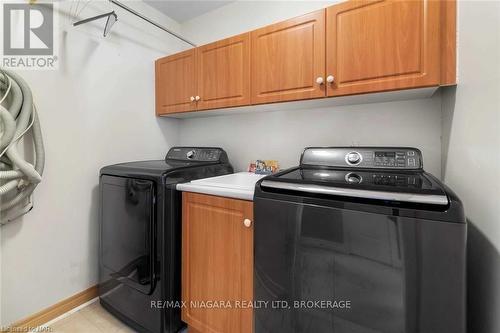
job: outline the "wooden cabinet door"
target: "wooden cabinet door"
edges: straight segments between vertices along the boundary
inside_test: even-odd
[[[190,50],[162,58],[157,60],[155,68],[156,76],[156,114],[160,115],[164,114],[191,111],[196,109],[196,102],[190,98],[196,96],[195,49]]]
[[[184,192],[183,196],[182,221],[182,297],[188,307],[182,308],[182,320],[187,323],[192,330],[204,333],[251,333],[253,329],[252,318],[253,314],[250,308],[243,309],[234,307],[236,301],[253,301],[253,225],[246,226],[243,220],[248,219],[253,222],[253,206],[252,202]],[[232,309],[215,308],[211,309],[201,306],[202,302],[208,301],[229,301],[234,305]]]
[[[250,104],[250,34],[246,33],[238,36],[233,37],[206,45],[197,48],[197,94],[200,98],[197,105],[198,109],[204,109],[228,107],[246,105]]]
[[[316,83],[317,78],[324,78],[325,70],[325,10],[318,11],[256,30],[251,33],[252,81],[252,104],[316,98],[325,96],[325,84]]]
[[[362,1],[349,1],[327,8],[327,28],[326,34],[327,44],[326,75],[335,77],[333,83],[327,83],[328,96],[333,96],[438,85],[440,81],[439,14],[440,1],[430,0],[364,0]]]

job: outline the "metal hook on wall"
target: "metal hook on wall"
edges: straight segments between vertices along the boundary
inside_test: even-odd
[[[115,12],[113,11],[108,13],[107,13],[88,18],[74,23],[73,26],[77,26],[83,24],[96,20],[106,17],[107,17],[107,19],[103,34],[104,37],[106,37],[114,24],[117,20],[117,16]]]
[[[196,44],[190,41],[176,33],[157,23],[153,21],[129,7],[123,4],[116,0],[108,0],[113,4],[125,10],[134,15],[164,31],[188,44],[196,48]],[[104,37],[106,37],[114,23],[117,21],[117,16],[115,12],[107,13],[79,21],[74,23],[73,26],[87,23],[101,18],[108,17],[104,31]]]

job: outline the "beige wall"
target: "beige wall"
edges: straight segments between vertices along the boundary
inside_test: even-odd
[[[179,142],[183,145],[192,145],[199,144],[220,146],[227,150],[231,161],[238,172],[245,170],[252,159],[277,159],[282,169],[297,165],[302,150],[308,146],[378,145],[383,146],[414,146],[420,148],[423,152],[426,169],[439,177],[441,170],[441,143],[440,139],[441,129],[440,94],[428,99],[331,107],[331,108],[289,110],[266,112],[189,119],[180,121],[179,134]]]
[[[245,32],[287,19],[317,10],[342,1],[342,0],[319,1],[313,0],[285,1],[251,1],[245,0],[241,1],[236,1],[228,5],[219,8],[181,24],[182,34],[193,40],[199,45],[204,44]]]
[[[468,245],[469,319],[469,332],[478,333],[500,333],[500,240],[500,44],[500,1],[460,1],[458,21],[458,68],[459,86],[446,89],[443,94],[443,176],[446,183],[454,189],[464,203],[469,222]]]

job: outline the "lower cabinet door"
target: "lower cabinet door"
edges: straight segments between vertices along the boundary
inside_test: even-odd
[[[191,193],[183,193],[182,224],[182,298],[185,304],[182,310],[182,320],[188,324],[191,331],[205,333],[251,333],[253,329],[253,313],[249,305],[253,298],[253,202]]]

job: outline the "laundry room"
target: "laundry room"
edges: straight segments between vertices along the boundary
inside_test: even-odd
[[[4,0],[0,5],[0,293],[0,332],[299,333],[500,333],[500,179],[500,22],[500,1],[441,0],[219,1],[180,0]]]

